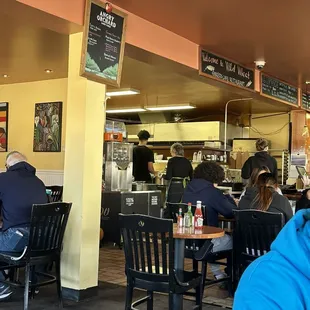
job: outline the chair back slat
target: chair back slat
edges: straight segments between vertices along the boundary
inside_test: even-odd
[[[144,244],[143,239],[144,241],[143,235],[141,231],[138,232],[139,240],[140,253],[141,261],[141,269],[143,272],[147,272],[146,271],[145,265],[146,267],[145,260],[145,251]]]
[[[173,269],[173,221],[164,219],[141,215],[126,215],[120,214],[120,226],[124,244],[124,249],[126,261],[126,270],[127,276],[138,278],[151,281],[162,281],[163,277],[169,278]]]
[[[154,253],[155,270],[155,271],[158,275],[160,272],[160,267],[159,254],[158,237],[156,232],[153,232],[153,237]]]
[[[50,200],[50,202],[60,202],[62,200],[63,190],[63,186],[47,186],[46,189],[51,191]]]
[[[67,203],[48,203],[50,204],[37,205],[33,205],[31,219],[29,239],[29,245],[30,256],[44,256],[56,251],[61,251],[64,234],[68,219],[71,207],[71,204]]]
[[[162,256],[162,262],[163,274],[168,274],[167,257],[167,236],[162,231],[161,236],[161,240]]]

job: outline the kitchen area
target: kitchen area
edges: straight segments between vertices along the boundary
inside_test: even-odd
[[[308,101],[301,106],[300,91],[293,87],[274,78],[269,77],[258,71],[241,67],[249,72],[246,76],[251,82],[244,83],[242,87],[231,82],[227,82],[211,74],[220,69],[213,65],[211,73],[200,72],[172,62],[157,55],[126,45],[121,88],[110,87],[107,92],[103,174],[101,223],[104,231],[104,241],[121,244],[117,222],[119,212],[127,214],[136,213],[162,217],[167,200],[167,189],[170,183],[164,179],[168,161],[171,157],[170,148],[175,143],[181,143],[184,149],[184,157],[188,159],[194,170],[202,161],[212,161],[222,166],[225,172],[225,181],[218,187],[225,192],[230,193],[234,198],[238,198],[244,189],[245,183],[241,176],[241,169],[248,158],[256,153],[255,141],[259,138],[265,138],[269,145],[269,154],[276,159],[278,170],[278,183],[282,191],[290,200],[293,210],[296,202],[300,198],[303,187],[295,165],[307,166],[308,136]],[[140,182],[133,179],[133,150],[139,141],[137,134],[142,130],[147,130],[150,135],[147,146],[154,154],[154,170],[157,174],[152,176],[152,181]],[[230,72],[222,72],[226,77],[236,81],[237,75]],[[207,58],[202,57],[201,66],[206,65]],[[226,60],[211,53],[213,59]],[[202,56],[207,52],[201,50]]]

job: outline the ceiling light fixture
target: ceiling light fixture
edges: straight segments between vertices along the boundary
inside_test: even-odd
[[[6,74],[3,74],[4,79],[5,78],[8,78],[10,76]]]
[[[133,89],[129,88],[123,88],[125,89],[120,89],[110,90],[106,92],[106,96],[111,97],[118,96],[135,95],[140,94],[140,91],[138,90]]]
[[[143,108],[131,108],[125,109],[125,108],[123,109],[114,109],[106,110],[106,113],[110,114],[127,113],[143,112],[147,111]]]
[[[52,73],[54,71],[50,69],[45,69],[45,72],[48,74]]]
[[[185,104],[187,105],[183,105],[167,106],[163,106],[151,107],[147,107],[145,108],[149,111],[161,111],[178,110],[183,110],[192,109],[196,108],[196,107],[190,104]]]
[[[306,81],[305,84],[308,84],[306,85],[310,84],[310,81]]]

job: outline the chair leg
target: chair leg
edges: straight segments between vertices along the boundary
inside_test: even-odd
[[[61,271],[60,262],[60,258],[57,258],[56,262],[55,263],[56,275],[57,293],[58,293],[59,307],[60,308],[62,309],[63,307],[62,290],[61,283]]]
[[[152,291],[148,291],[147,294],[149,297],[149,299],[147,301],[147,310],[153,310],[153,293]]]
[[[25,268],[25,281],[24,298],[24,310],[28,310],[29,296],[29,288],[30,272],[30,266],[27,264]]]
[[[127,283],[126,300],[125,310],[131,310],[132,301],[133,297],[133,287],[131,283]]]
[[[195,310],[202,310],[202,298],[203,300],[202,296],[203,290],[201,290],[201,286],[200,285],[196,287],[195,292],[195,297],[196,301],[195,299],[196,305]]]
[[[229,277],[228,284],[228,290],[230,297],[233,297],[234,292],[233,285],[234,285],[233,282],[233,261],[232,256],[228,256],[227,259],[227,272]]]
[[[202,261],[201,277],[200,290],[200,307],[203,307],[202,306],[202,302],[204,295],[204,291],[206,278],[207,272],[207,263],[206,261]],[[200,308],[198,308],[200,309],[202,308]]]
[[[30,269],[30,282],[31,284],[35,284],[36,281],[35,266],[32,266]],[[31,299],[34,299],[35,297],[35,288],[33,285],[30,289],[30,295]]]
[[[173,310],[173,294],[171,293],[169,293],[169,306],[168,310]]]

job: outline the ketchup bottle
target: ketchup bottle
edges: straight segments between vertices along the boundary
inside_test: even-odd
[[[202,230],[203,228],[203,215],[201,207],[202,203],[201,201],[197,201],[195,215],[194,214],[195,221],[194,219],[195,230]]]

